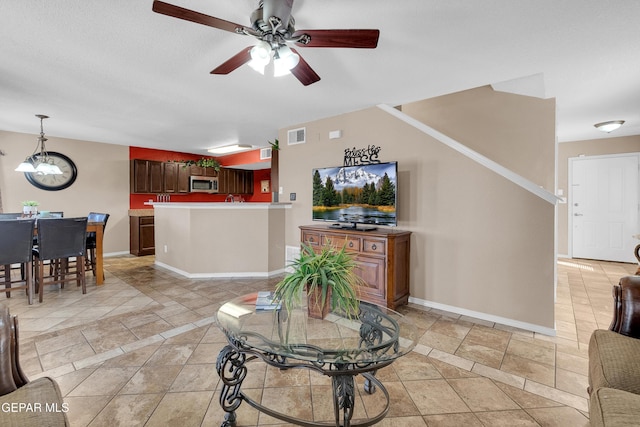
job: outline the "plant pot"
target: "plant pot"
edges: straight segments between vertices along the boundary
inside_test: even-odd
[[[324,319],[328,313],[330,309],[331,303],[331,287],[329,287],[326,296],[326,300],[322,301],[322,289],[319,287],[317,287],[312,291],[307,290],[308,316],[311,318],[320,319]]]
[[[23,214],[28,217],[35,216],[37,213],[37,206],[23,206]]]

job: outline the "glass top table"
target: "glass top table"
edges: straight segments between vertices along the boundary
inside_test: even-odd
[[[377,370],[388,365],[414,348],[418,337],[415,325],[402,315],[388,308],[361,301],[357,316],[350,317],[339,311],[332,311],[322,320],[308,317],[306,305],[290,312],[283,308],[256,309],[256,294],[252,293],[235,298],[221,305],[216,317],[218,325],[226,336],[229,344],[223,348],[218,357],[216,367],[223,384],[219,402],[226,414],[222,427],[234,426],[236,418],[235,411],[243,401],[262,412],[284,421],[303,426],[366,426],[375,424],[385,417],[389,406],[389,396],[383,385],[374,375]],[[243,394],[240,388],[247,373],[245,363],[257,358],[280,369],[306,368],[331,377],[334,403],[335,424],[303,420],[273,411]],[[353,378],[361,374],[365,379],[364,392],[373,393],[379,388],[386,397],[385,406],[378,415],[356,423],[351,423],[356,393]]]

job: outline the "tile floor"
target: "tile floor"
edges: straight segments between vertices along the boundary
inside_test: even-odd
[[[187,279],[153,265],[153,257],[120,256],[105,259],[106,279],[104,286],[96,287],[91,277],[86,296],[73,286],[45,289],[44,303],[29,306],[21,292],[0,302],[8,304],[20,323],[21,365],[31,379],[46,375],[57,379],[69,408],[68,415],[72,426],[220,426],[223,415],[218,402],[219,384],[214,360],[226,341],[214,322],[213,315],[220,303],[238,295],[272,288],[279,279]],[[611,285],[635,271],[636,265],[577,260],[558,261],[557,337],[550,337],[440,311],[411,306],[400,309],[419,327],[421,337],[415,351],[377,373],[391,395],[392,407],[380,426],[588,426],[587,375],[587,345],[591,331],[609,326],[612,310]],[[330,383],[325,378],[304,370],[278,371],[260,362],[252,362],[242,389],[261,402],[298,417],[324,421],[331,421]],[[238,410],[237,426],[284,425],[244,404]],[[380,411],[380,394],[359,394],[354,419]]]

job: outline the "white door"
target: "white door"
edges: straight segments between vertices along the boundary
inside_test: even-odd
[[[634,249],[639,242],[634,236],[639,233],[638,226],[638,176],[639,154],[625,154],[621,155],[596,157],[582,157],[570,159],[570,193],[569,223],[572,233],[572,257],[625,262],[635,262]]]

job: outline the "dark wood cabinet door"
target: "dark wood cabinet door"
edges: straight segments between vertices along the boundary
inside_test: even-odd
[[[164,193],[174,193],[178,192],[178,175],[179,163],[174,163],[169,162],[163,164],[163,185]]]
[[[189,182],[190,174],[190,168],[183,164],[178,164],[177,171],[177,193],[188,193],[190,184]]]
[[[204,167],[194,165],[190,165],[189,168],[189,172],[191,176],[204,176]]]
[[[246,194],[253,194],[254,190],[254,174],[252,170],[245,170],[244,173],[244,189],[243,193]]]
[[[143,217],[130,217],[130,253],[137,256],[151,255],[155,254],[155,241],[154,218],[153,216],[145,216]]]
[[[159,161],[148,161],[149,179],[149,193],[162,193],[164,189],[163,168],[163,163]]]
[[[229,194],[233,193],[233,189],[230,183],[230,169],[225,168],[221,168],[218,174],[218,185],[219,193],[224,194]]]
[[[131,193],[150,193],[150,187],[148,167],[148,161],[144,160],[138,160],[136,159],[131,161],[131,170],[130,174],[131,186]]]

